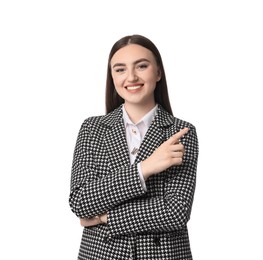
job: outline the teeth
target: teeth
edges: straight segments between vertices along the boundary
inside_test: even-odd
[[[142,86],[130,86],[126,88],[129,90],[135,90],[140,88]]]

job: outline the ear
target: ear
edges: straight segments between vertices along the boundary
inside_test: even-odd
[[[162,75],[160,68],[158,68],[157,73],[157,78],[156,82],[157,82],[161,79]]]

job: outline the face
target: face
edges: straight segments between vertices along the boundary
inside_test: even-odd
[[[151,51],[139,45],[135,44],[130,44],[118,50],[113,56],[111,60],[111,71],[115,88],[117,92],[125,101],[125,105],[132,105],[155,106],[154,91],[156,86],[156,82],[160,80],[161,76],[154,56]]]

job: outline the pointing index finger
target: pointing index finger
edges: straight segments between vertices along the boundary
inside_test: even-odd
[[[179,143],[179,139],[185,135],[189,130],[190,129],[186,127],[182,129],[171,137],[173,143]]]

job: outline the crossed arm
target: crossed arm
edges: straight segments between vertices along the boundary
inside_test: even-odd
[[[189,130],[188,128],[184,128],[172,136],[166,141],[159,146],[147,159],[141,162],[141,168],[143,176],[145,181],[151,176],[155,175],[163,171],[172,166],[180,166],[183,162],[183,158],[185,151],[184,145],[179,142],[180,138],[182,138]],[[81,226],[86,227],[98,225],[102,224],[106,224],[108,221],[108,213],[106,212],[102,214],[91,218],[80,218],[80,222]]]

